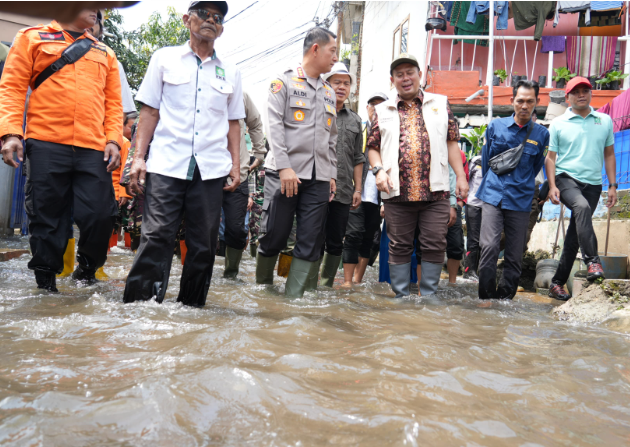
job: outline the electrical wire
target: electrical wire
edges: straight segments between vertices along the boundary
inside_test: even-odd
[[[257,0],[233,16],[223,22],[226,23],[230,21],[244,12],[256,4],[260,2]]]

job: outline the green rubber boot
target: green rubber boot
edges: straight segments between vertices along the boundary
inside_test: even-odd
[[[334,284],[334,280],[336,276],[342,257],[330,255],[329,253],[325,253],[323,259],[323,264],[321,272],[321,278],[320,285],[324,287],[328,287],[332,288]]]
[[[294,258],[292,262],[285,289],[285,296],[289,298],[301,298],[305,291],[310,278],[317,274],[318,262],[311,262],[295,258]]]
[[[226,249],[225,263],[224,278],[232,279],[236,279],[239,272],[240,263],[242,258],[242,250],[240,250],[227,246]]]
[[[317,267],[312,275],[307,278],[307,283],[305,289],[305,291],[313,291],[317,289],[319,280],[319,273],[320,267],[322,263],[323,258],[319,258],[319,259],[320,260],[316,261]]]
[[[278,256],[266,257],[259,253],[257,254],[256,271],[256,284],[266,284],[271,285],[273,284],[274,272]]]

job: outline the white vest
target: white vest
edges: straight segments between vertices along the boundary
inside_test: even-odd
[[[431,159],[430,172],[430,191],[450,191],[448,161],[448,149],[447,145],[448,125],[447,96],[423,92],[422,112],[426,128],[429,135]],[[380,104],[375,107],[381,135],[381,144],[380,151],[384,169],[389,176],[393,184],[393,188],[390,188],[390,194],[382,193],[383,200],[400,196],[399,164],[400,134],[400,119],[397,107],[397,98],[392,98]]]

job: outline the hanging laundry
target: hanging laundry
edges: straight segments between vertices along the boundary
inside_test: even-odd
[[[586,26],[591,26],[587,24],[590,23],[591,5],[591,1],[558,1],[556,5],[555,14],[553,25],[554,29],[556,27],[559,21],[559,13],[574,13],[584,11],[585,13]]]
[[[450,24],[455,27],[455,35],[489,35],[489,17],[486,15],[478,15],[475,24],[467,23],[466,19],[470,9],[471,3],[470,1],[455,1],[453,5]],[[466,39],[462,42],[473,44],[477,43],[477,45],[487,47],[488,45],[488,40],[482,40]],[[458,41],[454,39],[454,44],[458,44]]]
[[[451,18],[452,9],[453,7],[454,1],[440,1],[439,3],[440,11],[440,15],[441,17],[446,19],[447,22],[450,22]]]
[[[498,18],[496,28],[498,30],[506,30],[508,27],[508,21],[509,1],[494,1],[494,13]],[[475,23],[478,15],[489,15],[490,3],[489,1],[472,1],[466,19],[467,23]]]
[[[591,7],[592,11],[599,11],[620,10],[623,5],[623,1],[591,1]]]
[[[552,51],[555,53],[563,53],[565,50],[566,39],[565,36],[542,36],[542,46],[541,53],[548,53]]]
[[[626,90],[603,107],[596,111],[607,114],[613,119],[613,131],[617,132],[628,129],[630,128],[630,90]]]
[[[567,36],[567,67],[572,73],[576,73],[579,76],[587,77],[599,75],[613,68],[615,60],[615,54],[618,37],[614,36]]]
[[[535,25],[534,38],[537,42],[541,39],[546,19],[553,18],[556,6],[556,2],[546,1],[539,2],[527,1],[511,1],[511,7],[513,12],[516,31],[525,30]]]
[[[587,25],[586,14],[583,10],[579,14],[578,27],[595,27],[612,26],[621,25],[622,21],[618,10],[602,11],[598,11],[592,10],[590,14],[590,21]]]

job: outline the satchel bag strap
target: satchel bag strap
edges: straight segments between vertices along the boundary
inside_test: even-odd
[[[75,63],[88,53],[93,43],[89,38],[83,38],[75,41],[64,50],[60,58],[50,65],[39,74],[35,81],[33,90],[37,89],[39,86],[55,73],[59,71],[67,65]]]

